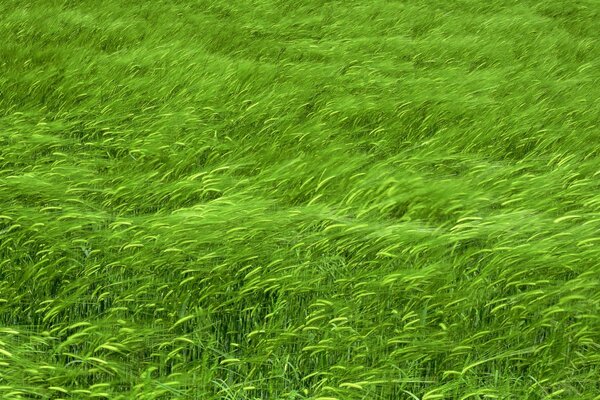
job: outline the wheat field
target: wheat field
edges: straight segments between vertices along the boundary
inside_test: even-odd
[[[190,399],[269,400],[600,399],[600,4],[599,0],[306,1],[260,0],[132,1],[0,0],[0,399]]]

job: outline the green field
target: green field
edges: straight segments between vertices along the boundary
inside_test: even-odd
[[[268,400],[600,399],[600,0],[424,0],[326,1],[241,0],[147,1],[0,0],[0,399],[193,399]]]

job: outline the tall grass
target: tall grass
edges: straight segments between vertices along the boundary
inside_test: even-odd
[[[600,399],[600,42],[600,6],[596,0],[568,1],[302,1],[25,1],[0,1],[0,398],[7,399],[494,399]]]

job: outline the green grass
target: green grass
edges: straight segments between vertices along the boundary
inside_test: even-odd
[[[0,398],[5,399],[411,399],[600,399],[600,4],[597,0],[491,1],[280,1],[1,1],[0,9]]]

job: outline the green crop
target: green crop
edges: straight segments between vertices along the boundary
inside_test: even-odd
[[[148,1],[0,0],[0,399],[280,399],[284,400],[491,399],[600,399],[600,4],[597,0],[317,1],[246,0]]]

